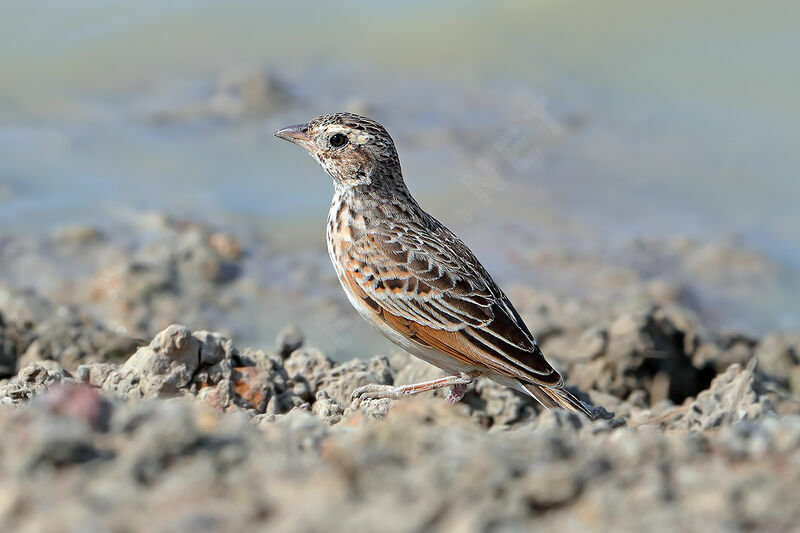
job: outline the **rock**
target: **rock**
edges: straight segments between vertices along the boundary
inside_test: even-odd
[[[17,363],[19,352],[20,332],[16,331],[13,325],[7,324],[3,318],[2,312],[0,314],[0,379],[11,377],[16,373]]]
[[[324,376],[337,364],[321,351],[315,348],[302,348],[292,352],[284,363],[286,371],[290,377],[299,376],[309,381],[312,389],[316,391]]]
[[[31,289],[21,290],[13,290],[0,287],[0,313],[2,313],[6,324],[16,324],[23,328],[28,329],[32,328],[36,324],[45,320],[54,314],[53,304],[48,300],[44,298]]]
[[[80,383],[64,382],[50,388],[41,398],[44,405],[52,412],[82,421],[90,427],[100,431],[108,430],[111,407],[111,402],[99,394],[96,388]]]
[[[276,341],[276,351],[282,358],[286,359],[295,351],[302,347],[305,341],[305,335],[295,326],[291,325],[284,328],[279,332]]]
[[[593,327],[584,331],[578,340],[578,345],[575,352],[577,358],[590,360],[596,358],[605,352],[607,348],[609,333],[605,328],[599,327]]]
[[[376,356],[367,361],[353,360],[338,365],[332,366],[321,374],[315,374],[315,379],[310,382],[314,391],[325,390],[331,398],[341,405],[349,405],[351,392],[357,388],[371,383],[392,385],[394,381],[392,369],[387,358],[382,356]]]
[[[220,362],[224,359],[238,356],[238,352],[233,347],[231,340],[216,332],[200,331],[192,334],[193,337],[199,341],[199,365],[212,366]]]
[[[119,370],[120,379],[132,383],[136,383],[142,397],[172,396],[176,394],[179,389],[187,387],[191,381],[201,362],[201,341],[197,338],[184,326],[172,325],[157,335],[149,345],[139,349]]]
[[[470,413],[475,420],[486,428],[508,426],[522,422],[536,416],[536,414],[540,409],[534,400],[503,386],[486,379],[479,379],[461,402],[469,406]]]
[[[718,427],[724,424],[731,424],[745,420],[755,420],[776,413],[769,399],[760,392],[756,382],[757,376],[755,372],[756,361],[752,360],[744,370],[739,364],[733,364],[723,373],[715,377],[708,389],[702,392],[695,398],[687,402],[680,410],[677,418],[670,422],[669,428],[684,427],[690,430],[704,430]]]
[[[42,394],[52,387],[64,383],[77,383],[66,371],[53,361],[43,361],[45,362],[32,363],[20,370],[16,378],[11,380],[4,384],[0,384],[0,398],[8,398],[13,403],[23,402]]]
[[[95,243],[102,242],[106,238],[102,231],[93,226],[83,225],[71,225],[60,228],[54,235],[54,240],[61,245],[66,245],[74,247],[81,247]]]
[[[205,309],[237,308],[236,298],[222,298],[223,289],[240,279],[244,257],[243,250],[237,249],[236,238],[200,224],[163,217],[158,217],[147,224],[155,234],[132,252],[112,255],[90,280],[89,294],[93,304],[101,309],[103,315],[132,334],[142,335],[165,328],[177,316],[185,317],[193,323],[204,324]]]
[[[687,318],[674,309],[654,308],[642,312],[623,314],[615,318],[609,326],[605,342],[602,333],[589,333],[589,338],[584,341],[586,353],[593,354],[592,358],[586,357],[569,366],[569,380],[584,390],[593,389],[609,393],[624,399],[637,390],[645,390],[653,401],[665,398],[678,403],[708,387],[714,370],[694,367],[691,358],[700,343]],[[597,352],[604,345],[602,353]]]
[[[0,314],[0,378],[14,376],[17,370],[32,363],[47,360],[57,360],[67,371],[75,371],[80,364],[95,361],[121,361],[133,353],[138,345],[136,340],[108,329],[93,319],[68,306],[55,307],[49,302],[30,293],[14,293],[9,302],[4,314]]]
[[[353,410],[348,397],[354,388],[368,383],[405,384],[440,377],[442,371],[406,354],[337,363],[319,349],[306,345],[296,329],[284,330],[271,350],[238,349],[226,334],[170,325],[138,349],[108,353],[116,334],[72,307],[56,306],[29,293],[18,302],[1,300],[0,347],[16,362],[32,361],[0,387],[0,530],[88,529],[92,530],[145,529],[158,531],[256,529],[323,531],[331,528],[409,530],[669,530],[677,522],[713,529],[791,530],[800,518],[794,497],[800,484],[800,426],[793,389],[797,365],[795,336],[783,333],[758,340],[735,334],[710,334],[699,327],[693,314],[665,305],[617,312],[610,320],[589,319],[573,306],[552,304],[548,313],[554,324],[547,346],[556,349],[570,384],[581,385],[592,400],[626,418],[591,422],[561,410],[543,411],[531,398],[480,378],[457,405],[445,403],[446,390],[401,401],[372,400]],[[182,290],[201,292],[230,282],[209,281],[201,270],[167,268],[162,272],[169,288],[152,294],[148,305],[177,298]],[[163,259],[176,257],[167,247]],[[708,490],[710,478],[719,490]]]
[[[765,373],[770,379],[779,383],[794,396],[800,396],[800,333],[792,334],[770,334],[764,337],[757,345],[755,349],[755,355],[758,360],[759,369]]]
[[[227,72],[220,78],[217,88],[217,93],[213,96],[210,104],[212,108],[223,114],[233,117],[267,113],[277,108],[282,108],[294,101],[294,97],[284,81],[275,74],[259,68],[237,68]]]
[[[715,373],[721,373],[729,366],[733,364],[745,365],[753,358],[756,341],[744,335],[735,333],[717,335],[713,340],[707,340],[699,345],[692,358],[693,363],[696,368],[709,368]]]
[[[244,253],[243,245],[234,236],[219,232],[214,232],[209,237],[209,243],[214,250],[222,257],[227,260],[239,262],[243,257]]]
[[[316,396],[315,401],[312,407],[312,413],[316,416],[323,420],[326,424],[331,425],[337,424],[342,418],[344,414],[344,408],[334,400],[331,399],[326,391],[319,391]]]
[[[111,362],[123,360],[132,354],[139,345],[138,340],[110,331],[89,317],[80,315],[76,310],[66,307],[59,307],[54,315],[38,323],[30,332],[31,341],[21,356],[18,364],[22,366],[36,361],[49,360],[57,360],[66,370],[75,371],[80,364],[94,361]]]
[[[236,397],[241,399],[244,403],[246,408],[253,409],[258,412],[265,412],[268,399],[268,392],[264,386],[267,376],[265,372],[261,371],[254,367],[237,367],[233,369],[232,379],[232,384]]]
[[[217,119],[238,120],[262,116],[295,103],[296,98],[285,82],[275,74],[261,68],[239,67],[224,73],[218,80],[211,96],[205,100],[191,102],[158,112],[151,116],[152,120],[161,123],[183,122],[217,118]]]
[[[218,333],[203,331],[192,333],[185,326],[173,325],[156,335],[149,345],[141,348],[122,365],[95,364],[79,366],[78,376],[81,380],[126,398],[146,398],[184,396],[195,396],[208,405],[221,411],[245,410],[257,413],[282,414],[315,400],[307,379],[299,374],[292,379],[286,371],[280,358],[248,349],[242,354],[232,346],[231,341]]]
[[[396,402],[385,399],[364,402],[357,412],[348,407],[351,389],[367,383],[403,384],[436,377],[442,372],[415,358],[395,357],[399,371],[384,357],[336,363],[319,349],[303,345],[287,355],[238,348],[224,335],[172,325],[123,362],[85,362],[78,367],[74,381],[56,360],[47,359],[29,366],[0,387],[0,527],[5,530],[52,530],[52,516],[59,516],[59,527],[99,530],[146,529],[161,531],[199,529],[213,531],[262,529],[320,531],[336,528],[407,530],[531,530],[670,530],[676,520],[714,529],[739,528],[790,530],[800,517],[793,495],[800,483],[800,416],[775,416],[766,369],[792,368],[785,342],[758,343],[766,362],[764,372],[732,362],[705,389],[676,409],[667,399],[647,406],[657,374],[642,362],[647,349],[665,344],[680,363],[693,365],[700,346],[712,344],[722,353],[742,343],[703,337],[691,342],[690,325],[656,312],[633,316],[587,335],[579,342],[593,348],[569,363],[571,370],[605,361],[631,391],[624,396],[590,389],[592,398],[615,402],[631,421],[589,421],[559,410],[542,412],[529,398],[481,378],[458,405],[444,402],[446,391]],[[596,353],[598,331],[607,331],[607,347]],[[709,492],[709,478],[721,489]],[[631,501],[636,503],[637,513],[627,512]]]

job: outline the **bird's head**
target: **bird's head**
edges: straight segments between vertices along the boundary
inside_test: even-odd
[[[383,126],[369,118],[349,113],[335,113],[320,116],[307,123],[288,127],[275,132],[275,136],[301,146],[309,152],[333,179],[337,186],[348,188],[360,185],[385,186],[389,182],[402,181],[399,162],[393,141]]]

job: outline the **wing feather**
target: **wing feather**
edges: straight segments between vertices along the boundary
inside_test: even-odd
[[[535,340],[510,302],[469,249],[445,227],[436,222],[431,228],[420,224],[411,224],[403,230],[397,227],[373,228],[363,236],[364,242],[355,242],[345,252],[345,275],[347,284],[377,312],[388,325],[424,346],[432,347],[471,365],[487,368],[506,376],[548,387],[560,387],[563,383],[560,376],[545,359]]]

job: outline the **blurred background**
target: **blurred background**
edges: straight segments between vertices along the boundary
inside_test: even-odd
[[[396,141],[407,183],[421,204],[468,242],[538,331],[545,330],[548,297],[602,309],[627,301],[673,300],[690,307],[710,327],[754,334],[800,328],[796,301],[800,288],[800,99],[800,40],[798,3],[579,1],[289,3],[227,2],[4,2],[0,11],[0,299],[25,288],[61,304],[76,306],[119,331],[146,338],[173,322],[230,333],[240,346],[268,347],[285,324],[296,323],[314,343],[339,358],[368,356],[395,349],[361,322],[342,295],[325,251],[324,226],[332,190],[331,181],[304,152],[271,136],[277,128],[343,109],[369,115],[384,124]]]

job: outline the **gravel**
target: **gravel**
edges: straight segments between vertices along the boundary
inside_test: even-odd
[[[75,247],[101,247],[114,266],[89,275],[96,294],[85,306],[66,302],[56,289],[45,294],[8,286],[0,292],[0,531],[38,532],[329,531],[642,531],[793,531],[800,520],[800,335],[774,332],[760,338],[706,329],[695,311],[667,290],[605,308],[518,289],[512,296],[577,395],[608,411],[608,418],[592,422],[567,412],[545,412],[529,398],[485,380],[478,380],[458,405],[446,404],[443,390],[402,401],[373,400],[353,410],[348,399],[353,388],[369,383],[402,384],[437,377],[439,370],[401,353],[338,362],[295,327],[284,328],[267,350],[242,347],[227,333],[165,323],[173,315],[205,325],[217,315],[203,311],[210,302],[224,312],[257,307],[242,267],[243,247],[235,239],[205,227],[158,220],[155,240],[149,246],[110,253],[113,242],[100,233],[76,229],[61,234],[62,248],[81,258]]]

